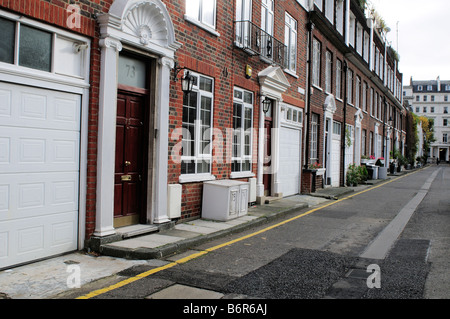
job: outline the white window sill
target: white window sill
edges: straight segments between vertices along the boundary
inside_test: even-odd
[[[216,180],[216,177],[214,175],[207,173],[205,174],[192,174],[180,175],[179,178],[179,183],[183,184],[184,183],[202,182],[207,181],[211,181]]]
[[[184,15],[184,19],[189,22],[212,34],[215,36],[220,37],[220,33],[219,33],[213,28],[207,25],[202,23],[195,19],[187,15]]]
[[[255,177],[255,174],[251,172],[233,172],[230,174],[230,178],[232,179],[243,178],[248,178]]]
[[[298,79],[299,77],[296,73],[295,71],[285,68],[284,71],[286,73]]]
[[[323,92],[323,89],[315,84],[312,84],[312,86],[313,88],[318,90],[322,92]]]

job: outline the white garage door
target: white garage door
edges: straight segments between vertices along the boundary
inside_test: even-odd
[[[280,192],[285,196],[299,194],[300,190],[301,154],[301,130],[297,129],[282,127],[280,130],[280,165],[279,170]]]
[[[77,249],[79,173],[80,127],[81,99],[79,95],[17,85],[0,82],[0,268],[27,262]]]
[[[331,187],[339,187],[340,183],[340,168],[341,146],[341,124],[334,121],[333,126],[332,142],[331,159]]]

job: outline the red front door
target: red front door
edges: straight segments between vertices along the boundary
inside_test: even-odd
[[[140,223],[143,208],[144,191],[143,187],[144,157],[146,159],[144,137],[145,107],[145,96],[119,91],[117,99],[116,147],[115,164],[115,171],[114,226],[118,227]]]

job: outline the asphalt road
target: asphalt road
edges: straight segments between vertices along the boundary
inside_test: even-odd
[[[137,276],[149,270],[158,268],[169,262],[200,252],[220,244],[225,245],[182,264],[145,276],[120,287],[106,291],[93,299],[128,299],[163,298],[162,292],[177,289],[179,295],[169,295],[169,298],[193,298],[196,291],[204,292],[201,298],[237,298],[241,300],[267,299],[450,299],[450,254],[450,165],[441,165],[429,167],[361,193],[309,214],[242,240],[231,241],[267,228],[268,225],[202,245],[179,256],[173,256],[164,261],[158,261],[153,264],[136,266],[120,273],[104,282],[94,284],[90,289],[99,289],[99,284],[106,286]],[[368,258],[366,254],[370,246],[378,252],[384,249],[386,255],[369,255],[384,257]],[[394,229],[398,234],[390,242],[386,229]],[[374,243],[381,241],[381,246],[377,248]],[[296,214],[305,213],[306,208]]]

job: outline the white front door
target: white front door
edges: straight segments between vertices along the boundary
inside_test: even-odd
[[[331,187],[339,187],[340,183],[340,176],[341,142],[341,124],[337,122],[333,122],[332,136],[331,155]]]
[[[301,130],[293,128],[281,127],[280,132],[280,161],[279,172],[280,192],[285,196],[289,196],[299,194],[300,190],[301,157]]]
[[[349,166],[354,163],[354,130],[353,126],[348,125],[346,126],[345,147],[345,169],[344,174],[346,174]]]
[[[81,99],[80,95],[1,82],[0,87],[0,268],[7,267],[59,254],[77,249],[79,202],[80,143],[80,129]]]

